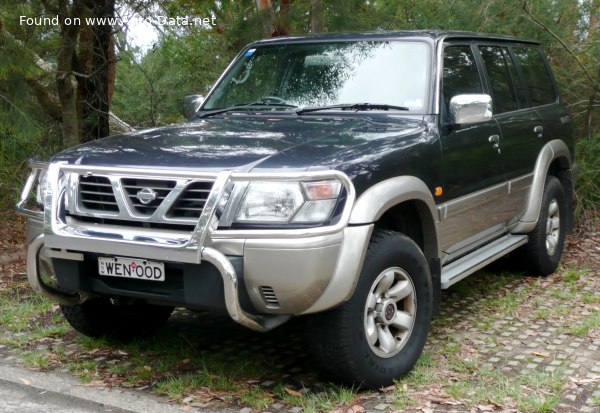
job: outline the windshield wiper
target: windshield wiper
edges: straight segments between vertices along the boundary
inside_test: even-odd
[[[270,102],[266,100],[257,100],[259,101],[247,102],[243,103],[235,104],[229,107],[217,109],[203,113],[200,113],[196,116],[199,118],[205,118],[214,115],[231,111],[248,108],[254,106],[266,106],[270,107],[293,108],[297,108],[296,105],[289,104],[282,102]]]
[[[333,109],[348,110],[362,111],[373,110],[394,110],[407,111],[411,110],[407,107],[384,104],[359,103],[357,104],[343,104],[329,105],[317,107],[312,107],[300,109],[295,112],[299,115],[306,113],[327,110]]]

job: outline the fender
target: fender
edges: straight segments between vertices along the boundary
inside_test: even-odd
[[[358,198],[352,210],[348,226],[344,231],[344,240],[334,275],[319,299],[302,314],[308,314],[326,310],[344,302],[352,296],[360,274],[374,224],[388,209],[400,203],[408,201],[417,201],[417,208],[422,220],[425,242],[425,255],[430,263],[439,267],[439,248],[437,240],[437,226],[439,219],[431,193],[423,181],[413,176],[401,176],[382,181],[367,190]]]
[[[534,175],[531,187],[528,195],[525,209],[517,225],[510,231],[513,233],[527,233],[532,231],[535,227],[539,218],[543,193],[547,174],[550,166],[553,161],[559,158],[565,160],[561,163],[561,167],[569,170],[572,166],[572,156],[566,144],[562,140],[556,139],[544,145],[538,156],[534,170]]]
[[[351,214],[349,224],[358,225],[376,222],[388,209],[403,202],[410,201],[416,201],[419,214],[422,220],[425,242],[425,256],[430,259],[440,256],[437,233],[437,226],[439,222],[439,216],[430,190],[422,180],[413,176],[401,176],[388,179],[378,183],[363,193],[356,202]]]

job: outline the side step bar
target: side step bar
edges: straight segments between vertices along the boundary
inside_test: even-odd
[[[441,277],[441,288],[446,289],[504,255],[527,243],[528,239],[528,235],[506,235],[458,259],[443,267]]]

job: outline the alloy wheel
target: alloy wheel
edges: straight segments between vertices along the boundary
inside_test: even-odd
[[[397,266],[385,270],[377,277],[370,289],[365,308],[364,321],[365,335],[370,347],[374,353],[383,358],[388,358],[398,354],[405,345],[413,329],[417,308],[415,289],[413,282],[407,272]]]

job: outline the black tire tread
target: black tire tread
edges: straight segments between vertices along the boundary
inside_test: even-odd
[[[121,339],[129,339],[137,337],[147,336],[163,325],[168,319],[173,311],[173,307],[153,305],[142,302],[136,302],[136,306],[119,306],[112,304],[108,298],[94,298],[77,305],[59,305],[64,317],[73,328],[84,335],[95,338],[104,337],[113,337]]]
[[[568,212],[565,193],[559,180],[555,176],[549,175],[546,179],[539,218],[537,225],[529,235],[529,241],[517,253],[518,260],[522,262],[533,275],[546,276],[552,274],[556,269],[559,263],[564,244],[564,240],[567,229],[566,225]],[[560,231],[559,244],[553,257],[549,257],[545,246],[546,236],[545,228],[546,222],[548,205],[552,197],[556,197],[559,204],[559,210],[561,215],[560,222]]]
[[[370,388],[376,388],[381,386],[373,383],[360,382],[355,379],[361,376],[361,372],[352,353],[352,334],[351,323],[352,313],[346,309],[345,304],[331,310],[313,315],[308,318],[307,333],[307,339],[310,351],[319,364],[320,370],[330,379],[352,385],[357,385]],[[413,244],[414,248],[420,251],[416,243],[408,237],[400,233],[383,229],[375,229],[370,240],[365,259],[366,264],[369,256],[376,255],[379,250],[388,248],[390,243],[394,244],[399,241]]]

